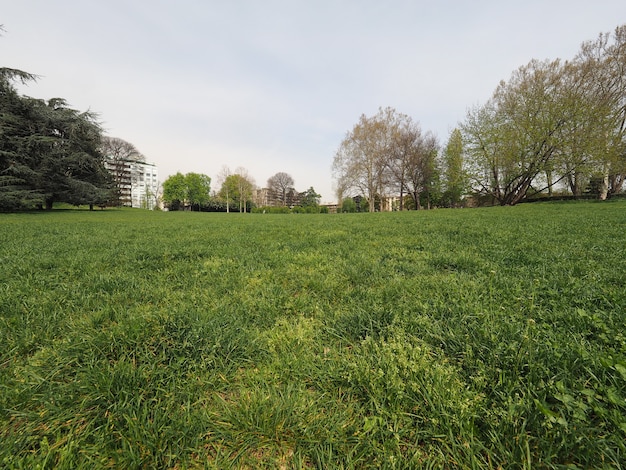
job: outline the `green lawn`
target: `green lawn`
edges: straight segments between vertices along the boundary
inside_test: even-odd
[[[303,215],[168,213],[133,210],[73,211],[0,215],[0,467],[21,468],[620,468],[626,466],[626,201],[618,202],[540,203],[501,208],[362,214]]]

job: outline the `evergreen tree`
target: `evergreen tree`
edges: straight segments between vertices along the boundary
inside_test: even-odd
[[[64,100],[59,98],[44,100],[20,96],[12,84],[16,80],[23,82],[35,79],[34,75],[14,69],[0,68],[0,108],[4,111],[0,115],[0,210],[12,210],[30,208],[36,206],[51,209],[54,202],[65,202],[77,205],[86,204],[104,204],[108,200],[111,187],[111,178],[104,166],[104,160],[99,148],[102,131],[94,115],[89,112],[80,112],[70,108]]]

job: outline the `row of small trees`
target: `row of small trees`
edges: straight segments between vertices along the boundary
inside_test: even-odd
[[[380,109],[374,117],[363,116],[342,141],[333,161],[333,173],[339,200],[362,195],[369,211],[376,210],[376,201],[391,195],[399,197],[399,210],[408,206],[416,209],[434,204],[452,207],[459,205],[464,195],[482,198],[504,205],[512,205],[537,195],[552,195],[557,190],[578,197],[586,191],[595,191],[600,198],[610,197],[622,190],[626,176],[626,26],[620,26],[611,34],[601,34],[597,40],[586,42],[573,60],[533,61],[514,72],[508,82],[502,81],[487,104],[469,110],[465,121],[452,132],[443,151],[433,133],[422,131],[418,123],[391,108]]]
[[[184,175],[180,172],[168,178],[163,184],[163,201],[170,210],[179,210],[183,209],[225,212],[233,211],[242,212],[249,212],[256,207],[254,193],[257,189],[254,180],[244,168],[238,168],[232,173],[228,167],[223,167],[218,177],[218,184],[222,183],[218,192],[211,190],[211,178],[207,175],[195,173],[188,173]],[[294,206],[306,208],[305,212],[316,212],[319,205],[320,196],[313,188],[298,194],[293,187],[294,181],[290,175],[281,171],[268,179],[266,191],[270,193],[270,197],[266,203],[268,207],[261,207],[260,210],[270,210],[269,206],[285,208],[289,210]]]

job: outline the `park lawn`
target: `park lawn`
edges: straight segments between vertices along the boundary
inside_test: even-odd
[[[626,467],[626,201],[523,204],[515,207],[366,214],[228,214],[123,210],[86,211],[74,210],[0,215],[0,466],[10,468],[575,468]]]

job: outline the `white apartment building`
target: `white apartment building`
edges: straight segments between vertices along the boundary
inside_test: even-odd
[[[108,170],[112,173],[118,188],[120,201],[122,205],[131,207],[142,208],[151,210],[158,206],[158,170],[156,165],[136,160],[120,159],[107,159],[105,164]]]
[[[131,192],[131,207],[137,207],[152,210],[157,206],[158,202],[157,198],[158,194],[158,171],[156,165],[140,162],[135,162],[131,170],[133,177]]]

